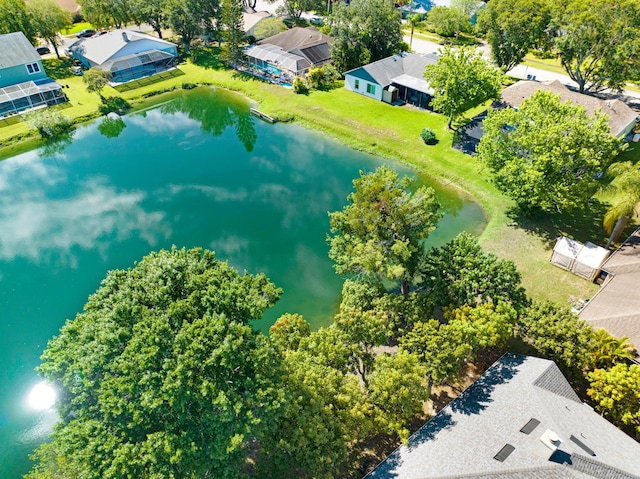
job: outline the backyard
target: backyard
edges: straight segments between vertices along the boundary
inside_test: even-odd
[[[133,88],[118,92],[107,86],[101,93],[106,97],[119,95],[137,108],[146,108],[151,104],[163,101],[161,93],[193,85],[215,85],[242,93],[256,102],[260,110],[281,121],[293,121],[323,132],[353,148],[383,157],[398,159],[443,183],[456,186],[474,196],[486,211],[488,226],[479,238],[483,247],[501,257],[515,262],[523,276],[523,284],[533,299],[548,298],[568,306],[578,298],[590,298],[599,287],[553,266],[549,261],[556,237],[567,234],[580,241],[590,241],[600,244],[606,243],[606,234],[601,225],[605,205],[597,201],[590,202],[584,209],[567,214],[530,218],[519,216],[511,201],[496,189],[488,180],[488,174],[476,159],[451,148],[454,133],[448,130],[446,118],[436,114],[407,107],[394,107],[345,90],[340,81],[331,89],[313,90],[307,95],[296,95],[289,89],[267,83],[249,75],[227,70],[219,60],[217,49],[199,48],[194,50],[190,59],[180,64],[180,71],[170,77],[153,81],[141,81]],[[51,59],[44,62],[50,76],[64,85],[70,103],[61,106],[61,111],[77,122],[87,121],[98,116],[99,96],[86,91],[81,77],[73,76],[66,60]],[[5,119],[0,125],[1,159],[42,143],[30,133],[24,123]],[[426,146],[419,137],[420,130],[426,127],[433,129],[439,141],[436,145]],[[635,145],[623,155],[635,161],[640,157],[640,149]]]

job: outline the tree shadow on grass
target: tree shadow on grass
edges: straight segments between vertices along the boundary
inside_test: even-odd
[[[220,48],[216,47],[200,47],[191,51],[191,60],[193,64],[208,69],[221,70],[227,68],[225,64],[220,57]]]
[[[602,222],[608,206],[592,198],[584,207],[560,214],[552,214],[541,212],[530,213],[526,214],[518,208],[511,209],[507,214],[511,221],[524,230],[541,238],[550,249],[554,247],[557,237],[566,236],[582,242],[590,241],[600,245],[606,244],[607,234],[603,227]]]
[[[63,57],[59,59],[55,58],[43,59],[43,64],[46,72],[49,77],[55,80],[65,79],[73,76],[72,69],[73,63],[72,59]]]

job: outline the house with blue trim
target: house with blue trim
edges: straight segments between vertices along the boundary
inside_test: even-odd
[[[404,52],[351,70],[344,73],[345,79],[345,88],[361,95],[391,104],[399,104],[408,103],[421,108],[428,108],[433,94],[428,82],[423,77],[427,65],[437,63],[438,57],[436,53],[426,54],[419,54]]]
[[[67,101],[66,97],[62,91],[62,86],[47,76],[38,53],[22,32],[15,32],[0,35],[0,117],[10,116],[28,109],[51,105]]]

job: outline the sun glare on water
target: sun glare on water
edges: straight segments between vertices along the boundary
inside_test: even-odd
[[[56,392],[54,388],[45,381],[41,381],[32,388],[27,399],[28,404],[32,409],[39,410],[47,410],[52,408],[56,400]]]

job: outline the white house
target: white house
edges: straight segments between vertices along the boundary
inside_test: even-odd
[[[436,63],[438,58],[436,54],[427,54],[401,53],[346,72],[345,77],[345,87],[349,90],[377,100],[392,103],[399,101],[413,104],[422,108],[428,108],[433,93],[428,83],[423,77],[424,72],[427,65]]]
[[[117,29],[100,36],[79,40],[69,47],[69,52],[87,68],[94,67],[111,71],[113,78],[113,82],[120,83],[151,75],[170,68],[175,62],[177,55],[177,46],[170,42],[143,33]]]

